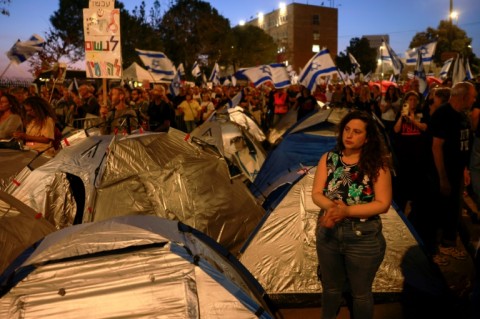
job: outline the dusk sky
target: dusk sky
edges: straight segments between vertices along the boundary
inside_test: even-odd
[[[391,46],[399,56],[403,56],[408,47],[411,40],[416,33],[424,31],[429,27],[437,28],[440,20],[448,20],[450,0],[407,0],[399,1],[347,0],[305,1],[288,1],[282,1],[287,4],[298,3],[336,7],[339,13],[338,52],[344,51],[352,38],[364,35],[383,34],[389,34]],[[49,18],[58,8],[59,0],[12,0],[8,7],[11,16],[0,16],[0,74],[10,62],[5,54],[18,39],[25,41],[34,33],[44,36],[50,25]],[[277,9],[281,1],[261,0],[212,0],[208,2],[235,26],[242,20],[248,21],[261,12],[265,14]],[[473,39],[472,47],[476,55],[480,57],[480,0],[453,0],[454,10],[458,12],[458,20],[453,22],[467,32],[468,37]],[[123,2],[129,11],[139,4],[140,0],[124,0]],[[165,10],[168,6],[169,0],[159,0]],[[153,0],[146,0],[147,8],[151,7]],[[22,63],[24,69],[29,63]]]

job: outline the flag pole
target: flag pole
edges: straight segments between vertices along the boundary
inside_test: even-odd
[[[4,75],[7,71],[11,65],[12,63],[12,61],[10,61],[10,62],[4,70],[0,76],[0,79],[3,78]]]

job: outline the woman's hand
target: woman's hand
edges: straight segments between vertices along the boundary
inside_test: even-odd
[[[347,206],[343,201],[339,200],[335,200],[334,205],[327,209],[325,215],[320,218],[320,223],[323,227],[330,228],[334,227],[337,223],[341,221],[348,216],[346,210]]]

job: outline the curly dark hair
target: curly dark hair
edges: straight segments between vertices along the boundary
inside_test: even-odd
[[[44,99],[38,96],[32,96],[24,100],[23,104],[26,105],[30,106],[35,113],[37,117],[38,123],[41,125],[43,125],[48,117],[51,117],[55,122],[56,120],[56,115],[53,109],[49,103]]]
[[[7,93],[3,93],[3,96],[6,97],[9,103],[11,112],[14,114],[21,115],[19,116],[23,117],[23,113],[20,104],[15,96],[11,94]]]
[[[339,133],[337,139],[337,150],[341,152],[345,149],[345,145],[343,143],[343,134],[345,126],[352,120],[356,119],[360,120],[366,124],[366,137],[368,142],[364,144],[360,155],[360,159],[358,165],[360,172],[367,175],[372,181],[376,181],[379,175],[380,169],[391,169],[392,166],[390,154],[385,144],[383,135],[380,133],[377,122],[369,112],[355,110],[344,116],[339,125]]]

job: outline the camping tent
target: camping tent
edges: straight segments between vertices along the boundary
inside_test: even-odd
[[[336,145],[336,131],[337,125],[343,117],[350,110],[346,109],[335,108],[333,109],[319,110],[287,130],[277,139],[278,143],[272,151],[270,152],[250,189],[255,196],[261,198],[268,196],[269,192],[278,187],[278,183],[283,183],[281,178],[291,172],[295,174],[302,171],[306,167],[316,166],[322,154],[331,149]]]
[[[26,169],[17,175],[15,183],[10,184],[7,191],[37,211],[41,213],[58,228],[63,228],[76,223],[99,221],[117,216],[134,214],[159,216],[174,220],[179,220],[205,233],[234,253],[238,251],[240,247],[265,213],[241,180],[231,180],[227,164],[221,155],[201,145],[186,140],[186,134],[171,128],[168,133],[148,133],[131,135],[126,137],[104,136],[88,137],[71,146],[64,149],[49,162],[33,171]]]
[[[123,70],[122,77],[125,81],[133,80],[134,81],[141,82],[145,80],[151,82],[155,82],[155,80],[152,75],[152,74],[135,62],[133,62],[129,67]]]
[[[2,273],[12,261],[16,258],[26,249],[49,233],[55,231],[55,227],[42,218],[37,218],[36,212],[26,205],[4,191],[0,191],[0,250],[1,254],[0,263],[0,273]]]
[[[272,203],[263,221],[242,250],[240,260],[258,280],[275,303],[293,306],[319,305],[322,288],[317,276],[317,260],[315,238],[319,209],[313,202],[311,196],[315,167],[301,174],[286,174],[284,181],[288,186],[288,192],[278,193],[273,191],[269,196],[280,197],[276,199],[267,198],[267,202]],[[383,231],[387,244],[386,255],[373,284],[373,291],[377,302],[398,302],[408,287],[413,287],[413,291],[419,292],[422,296],[441,297],[448,289],[439,273],[429,261],[417,240],[408,221],[391,207],[388,213],[382,215]]]
[[[224,112],[214,112],[207,121],[192,131],[191,136],[198,138],[207,143],[216,147],[220,152],[224,156],[230,161],[234,162],[239,170],[251,181],[255,180],[258,172],[262,166],[267,154],[260,143],[265,140],[265,136],[256,123],[238,108],[234,108]],[[241,145],[234,143],[239,137],[246,143]]]
[[[152,216],[125,216],[100,222],[77,225],[52,233],[44,238],[21,265],[4,274],[0,279],[0,318],[7,318],[121,318],[145,317],[152,318],[275,318],[261,287],[242,265],[219,245],[200,232],[181,223]]]

